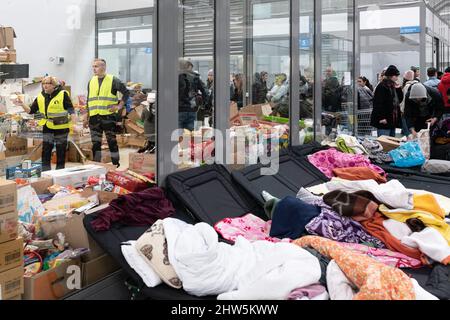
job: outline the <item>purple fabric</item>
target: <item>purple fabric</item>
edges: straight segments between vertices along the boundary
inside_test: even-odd
[[[321,214],[317,217],[310,221],[310,223],[306,226],[306,230],[312,235],[320,236],[335,241],[347,243],[368,243],[372,244],[377,248],[381,248],[385,249],[386,247],[383,242],[367,233],[359,223],[350,218],[341,216],[324,203],[322,199],[318,198],[310,203],[311,204],[319,206],[322,208]]]
[[[144,226],[153,225],[157,220],[167,218],[176,212],[172,204],[165,196],[164,192],[161,188],[155,187],[144,191],[122,196],[112,201],[109,207],[99,212],[98,218],[90,223],[95,231],[106,231],[110,229],[112,223],[119,222],[126,225],[133,226]]]
[[[326,288],[324,286],[320,285],[312,285],[310,286],[293,290],[289,295],[287,299],[288,300],[299,300],[305,297],[309,299],[312,299],[326,292]]]

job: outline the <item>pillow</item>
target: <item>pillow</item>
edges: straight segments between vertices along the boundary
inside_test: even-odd
[[[440,160],[429,160],[423,165],[422,170],[424,172],[434,174],[450,173],[450,161]]]
[[[168,254],[168,248],[162,220],[158,220],[147,232],[140,237],[136,243],[136,248],[139,253],[144,259],[167,285],[176,289],[182,289],[182,283],[169,261]]]

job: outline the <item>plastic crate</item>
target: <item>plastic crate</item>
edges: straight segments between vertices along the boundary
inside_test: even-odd
[[[12,167],[8,167],[6,170],[6,179],[10,180],[19,179],[21,179],[40,178],[42,173],[42,164],[40,163],[32,163],[32,165],[30,169],[23,169],[21,165]]]
[[[358,110],[357,113],[357,136],[361,137],[372,136],[372,132],[376,130],[376,128],[372,127],[371,124],[371,119],[372,109],[366,109],[364,110]]]

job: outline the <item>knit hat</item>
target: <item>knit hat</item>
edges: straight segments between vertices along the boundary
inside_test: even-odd
[[[410,81],[414,80],[414,76],[415,76],[413,71],[411,70],[407,70],[409,71],[406,71],[403,78],[408,81]]]
[[[388,67],[385,73],[386,78],[387,77],[394,76],[399,76],[400,74],[400,72],[396,66],[392,65]]]
[[[422,83],[417,83],[412,86],[409,98],[412,99],[425,99],[428,97],[426,88],[425,87]]]
[[[139,253],[149,265],[167,285],[176,289],[182,289],[182,283],[169,261],[167,241],[165,235],[163,221],[159,219],[145,234],[140,237],[136,244],[136,248]]]

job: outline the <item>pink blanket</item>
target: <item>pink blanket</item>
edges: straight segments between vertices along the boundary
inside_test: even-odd
[[[321,151],[307,157],[310,163],[311,163],[327,176],[330,179],[334,177],[333,170],[337,168],[367,167],[373,170],[383,176],[387,175],[384,170],[377,166],[372,164],[368,158],[362,155],[356,155],[348,154],[340,152],[335,149],[330,149],[328,150]]]

